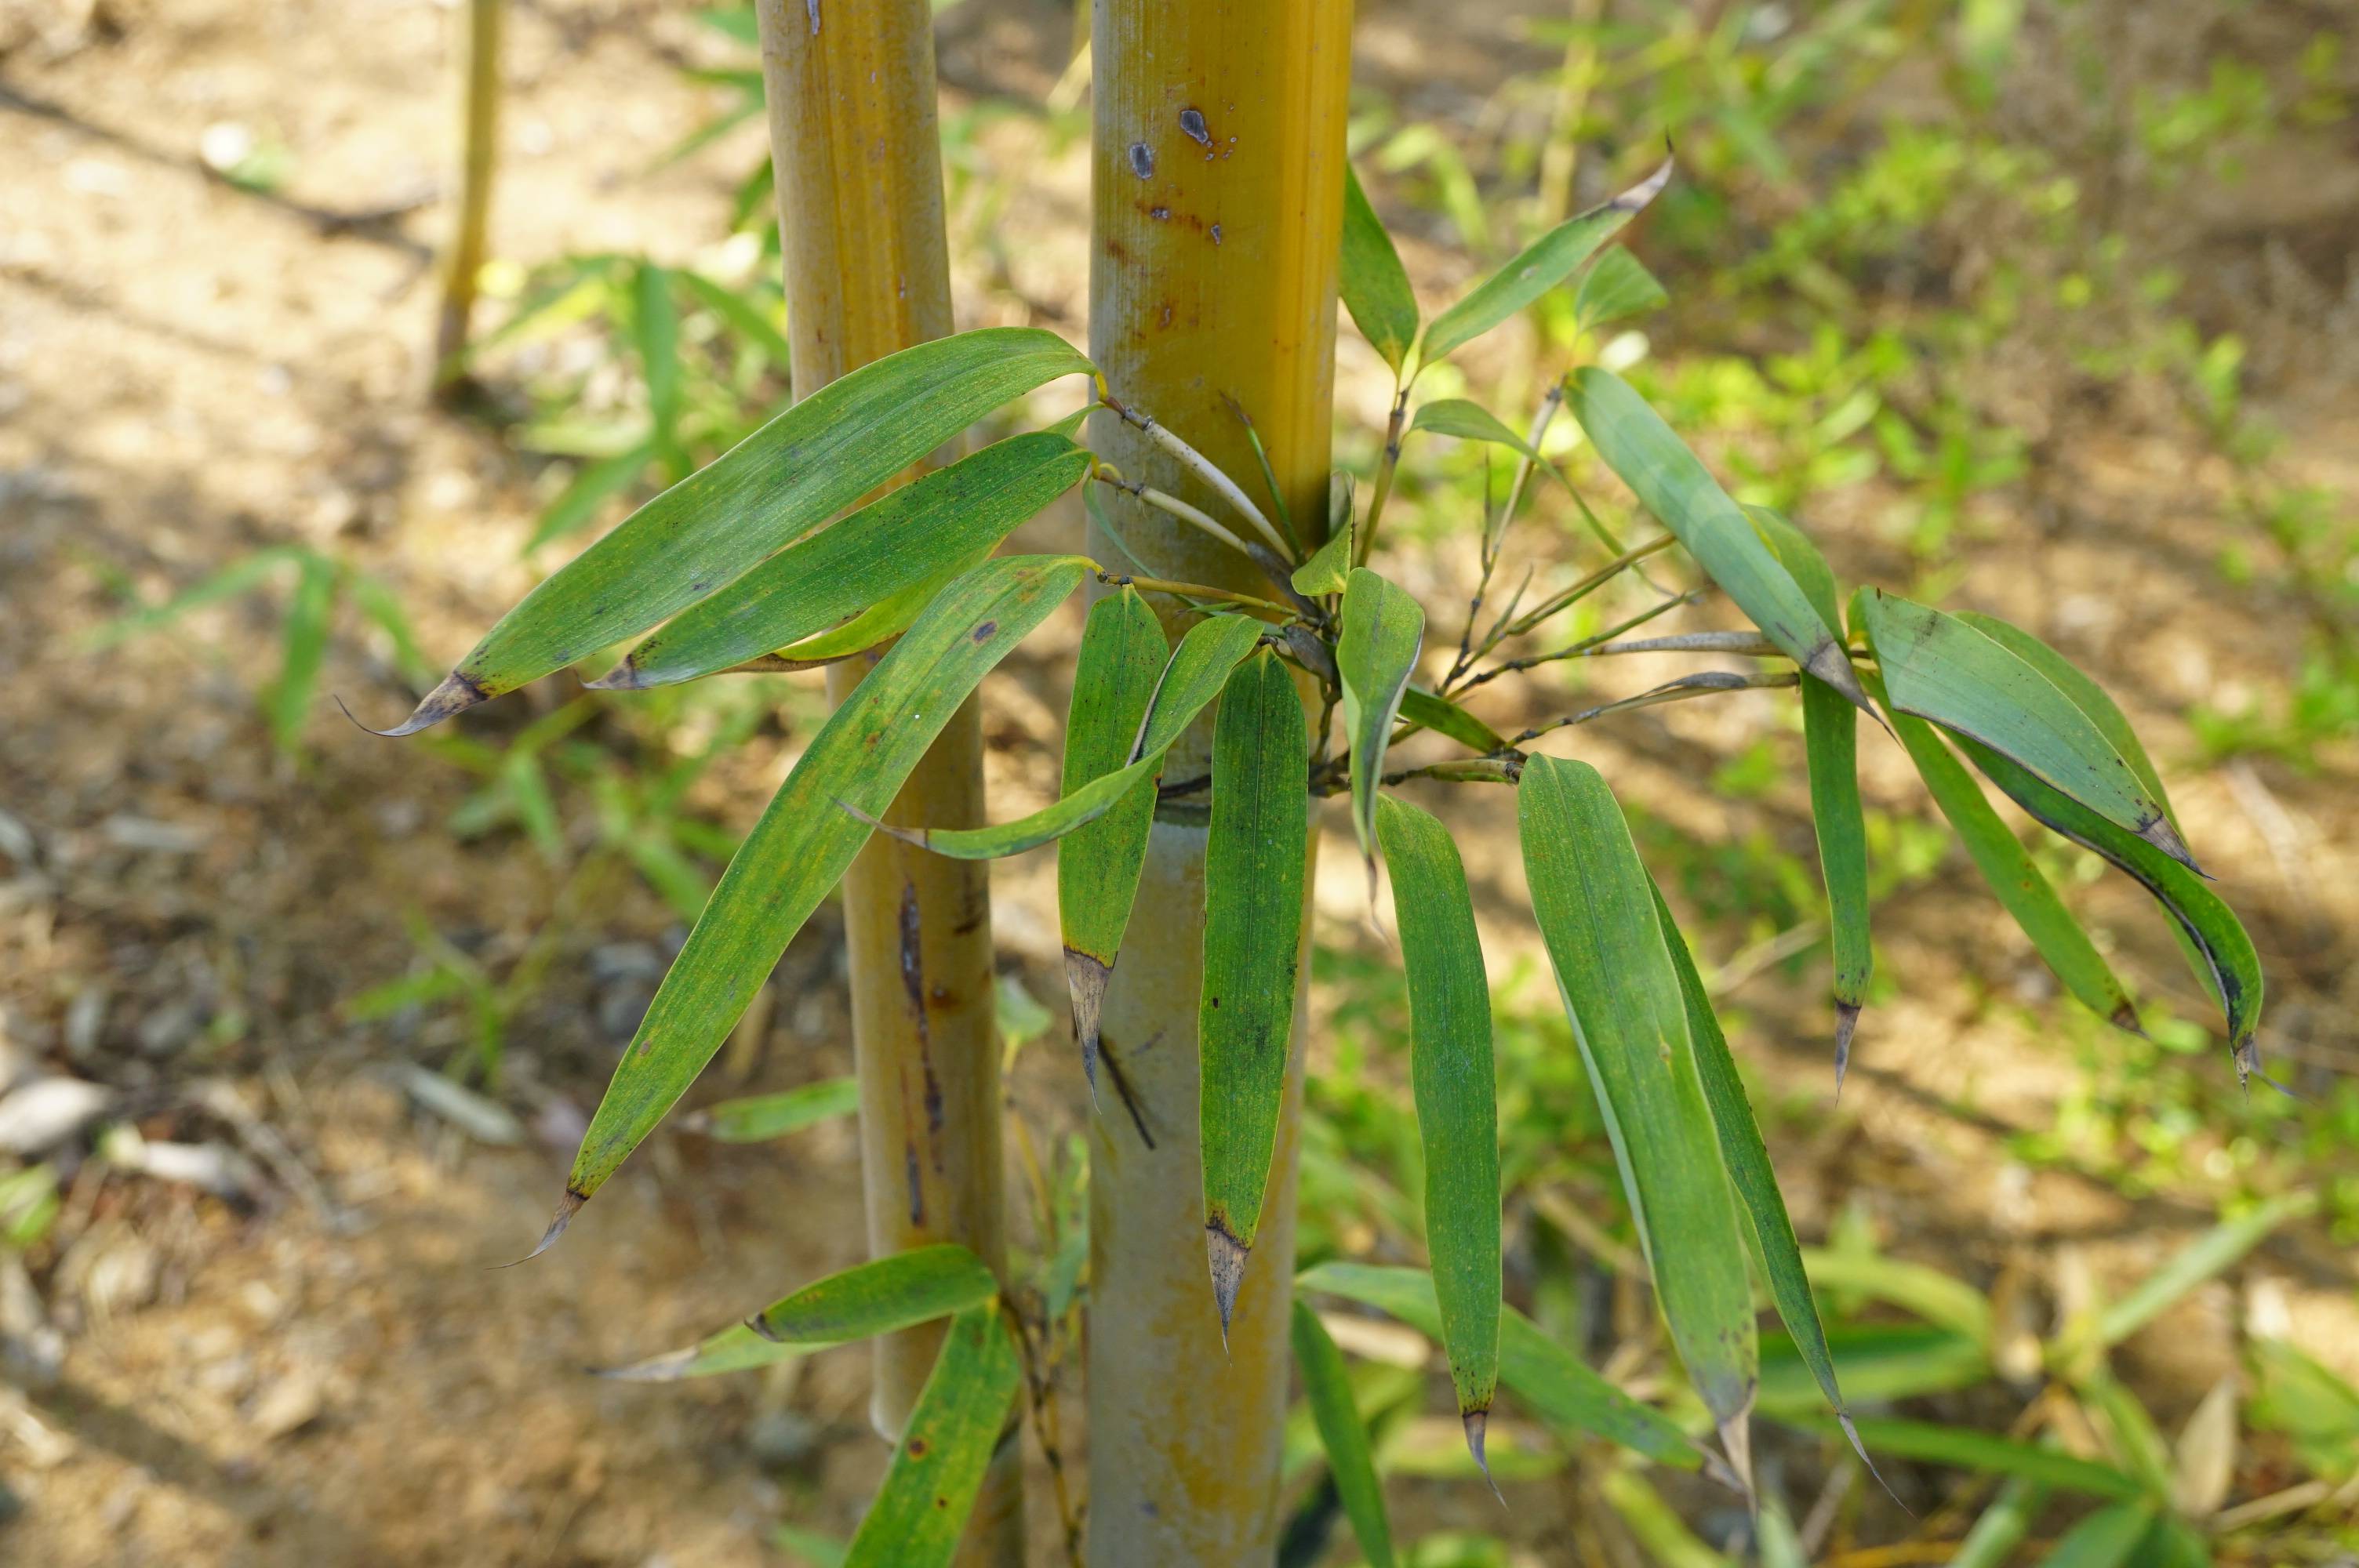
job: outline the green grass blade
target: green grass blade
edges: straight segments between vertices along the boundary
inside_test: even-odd
[[[1421,405],[1411,421],[1409,429],[1506,447],[1529,459],[1537,469],[1561,483],[1565,482],[1556,469],[1527,439],[1478,404],[1464,398],[1443,398]]]
[[[1614,246],[1603,251],[1582,278],[1575,297],[1575,317],[1582,330],[1593,330],[1606,323],[1658,309],[1668,303],[1668,295],[1662,286],[1625,246]]]
[[[1568,219],[1439,315],[1426,330],[1420,359],[1422,364],[1440,361],[1463,344],[1485,333],[1554,288],[1648,205],[1669,182],[1674,166],[1669,158],[1647,178],[1601,205]]]
[[[1420,726],[1454,740],[1478,754],[1502,751],[1507,744],[1505,737],[1458,703],[1412,684],[1404,692],[1398,717],[1405,722]]]
[[[2144,1495],[2140,1482],[2113,1466],[1990,1433],[1911,1421],[1863,1417],[1855,1422],[1864,1444],[1879,1453],[1988,1474],[2022,1476],[2039,1484],[2101,1498],[2128,1499]],[[1808,1428],[1820,1422],[1796,1420],[1793,1424]]]
[[[2095,1336],[2097,1346],[2110,1348],[2144,1326],[2196,1287],[2227,1270],[2286,1221],[2310,1212],[2316,1201],[2312,1194],[2303,1192],[2281,1195],[2234,1219],[2218,1225],[2189,1245],[2100,1315]]]
[[[1864,1465],[1875,1468],[1857,1435],[1838,1383],[1836,1368],[1795,1234],[1767,1152],[1733,1056],[1684,938],[1657,887],[1653,905],[1683,1001],[1698,1074],[1712,1116],[1721,1154],[1773,1300],[1798,1348]]]
[[[1987,1295],[1955,1277],[1930,1267],[1884,1255],[1844,1250],[1810,1249],[1802,1254],[1809,1276],[1819,1289],[1856,1294],[1902,1308],[1930,1324],[1955,1333],[1987,1349],[1995,1343],[1995,1326]]]
[[[1829,1346],[1848,1397],[1872,1404],[1986,1385],[1994,1375],[1989,1355],[1980,1342],[1941,1327],[1915,1324],[1882,1323],[1835,1328],[1828,1333]],[[1812,1414],[1823,1407],[1825,1393],[1792,1336],[1771,1330],[1764,1335],[1759,1409],[1776,1417]],[[1828,1282],[1813,1273],[1812,1283],[1823,1289]]]
[[[1462,862],[1447,829],[1433,816],[1392,796],[1380,798],[1376,827],[1392,882],[1411,1013],[1412,1085],[1425,1166],[1424,1218],[1445,1346],[1461,1414],[1477,1465],[1484,1464],[1484,1439],[1496,1383],[1501,1300],[1501,1195],[1492,1019],[1486,973]]]
[[[1073,1023],[1093,1097],[1103,998],[1128,923],[1152,826],[1155,792],[1139,788],[1060,841],[1058,858],[1058,901]],[[1061,789],[1068,800],[1093,782],[1127,768],[1170,654],[1158,620],[1136,590],[1125,588],[1093,605],[1075,666],[1068,715]]]
[[[647,392],[653,449],[673,479],[685,478],[689,461],[678,434],[682,401],[682,368],[679,351],[679,324],[670,271],[652,262],[640,262],[634,271],[632,318],[635,342]]]
[[[2005,1568],[2017,1548],[2027,1536],[2048,1496],[2046,1487],[2020,1476],[2008,1479],[1961,1542],[1950,1568]]]
[[[937,1245],[890,1255],[820,1280],[776,1302],[753,1317],[688,1347],[602,1374],[622,1381],[669,1381],[772,1364],[815,1348],[896,1332],[992,1302],[997,1294],[997,1281],[981,1260],[962,1246]]]
[[[1622,1391],[1550,1338],[1530,1320],[1511,1307],[1505,1307],[1500,1325],[1499,1380],[1543,1419],[1560,1428],[1593,1433],[1662,1463],[1693,1471],[1701,1462],[1701,1454],[1672,1421]],[[1304,1271],[1297,1281],[1299,1289],[1322,1292],[1369,1305],[1435,1339],[1442,1339],[1440,1309],[1432,1279],[1421,1270],[1330,1261]]]
[[[1867,702],[1840,640],[1786,566],[1691,451],[1633,388],[1609,372],[1585,365],[1571,378],[1570,406],[1602,458],[1761,631],[1800,666],[1864,708]]]
[[[521,553],[527,556],[557,539],[566,537],[596,521],[604,503],[627,489],[644,472],[655,451],[652,441],[641,441],[616,454],[597,460],[583,468],[541,514]]]
[[[1340,294],[1355,324],[1397,376],[1419,329],[1419,311],[1413,291],[1394,246],[1347,163],[1339,277]]]
[[[151,633],[196,610],[234,597],[251,589],[273,571],[284,566],[299,565],[312,553],[301,546],[276,546],[260,549],[235,561],[158,605],[131,611],[99,626],[76,641],[78,650],[97,653]]]
[[[846,1568],[945,1568],[952,1562],[986,1470],[1005,1434],[1007,1413],[1020,1388],[1021,1368],[1016,1349],[995,1305],[973,1306],[954,1318],[877,1494],[850,1545]]]
[[[848,1076],[824,1080],[777,1094],[741,1098],[720,1102],[683,1119],[683,1130],[697,1131],[719,1142],[742,1143],[772,1141],[827,1119],[853,1114],[858,1108],[857,1079]]]
[[[1876,589],[1867,589],[1858,601],[1859,613],[1894,707],[1971,738],[2020,763],[2045,783],[2199,872],[2161,804],[2090,718],[2046,676],[1994,639],[1956,618]]]
[[[411,733],[651,628],[738,577],[914,463],[990,410],[1052,379],[1090,371],[1088,361],[1053,334],[1038,329],[985,329],[919,345],[862,367],[782,412],[714,462],[652,500],[538,587],[497,623],[393,735]]]
[[[2256,950],[2235,914],[2197,876],[2173,858],[2050,786],[2015,762],[1973,741],[1961,737],[1961,746],[1970,760],[2030,816],[2067,839],[2093,851],[2142,885],[2171,917],[2181,937],[2196,950],[2212,994],[2223,1005],[2232,1054],[2241,1081],[2247,1080],[2258,1065],[2255,1039],[2263,1000],[2264,979]]]
[[[1215,721],[1210,829],[1205,856],[1206,914],[1200,1017],[1201,1136],[1208,1259],[1224,1334],[1257,1228],[1274,1150],[1291,1038],[1308,849],[1307,726],[1290,675],[1266,649],[1238,666],[1225,685]]]
[[[940,584],[946,574],[980,557],[1087,472],[1090,455],[1063,437],[1038,432],[1007,438],[889,492],[815,535],[779,553],[693,605],[636,647],[616,669],[589,685],[597,689],[641,689],[696,679],[858,622],[871,608]],[[907,625],[906,621],[847,649],[798,647],[796,657],[823,657],[868,646]]]
[[[781,373],[788,370],[791,363],[791,345],[763,307],[751,298],[692,270],[676,272],[676,278],[742,338],[760,351]]]
[[[1369,1435],[1356,1405],[1342,1354],[1316,1315],[1299,1298],[1292,1305],[1291,1336],[1295,1360],[1338,1494],[1362,1552],[1372,1568],[1390,1568],[1395,1560],[1388,1522],[1372,1454]]]
[[[2087,1517],[2058,1541],[2041,1561],[2042,1568],[2128,1568],[2140,1543],[2145,1540],[2155,1516],[2150,1506],[2125,1503],[2105,1508]]]
[[[1970,773],[1929,723],[1893,710],[1893,730],[1908,752],[1927,789],[1957,834],[1991,890],[2068,990],[2098,1015],[2132,1033],[2139,1030],[2136,1009],[2125,989],[2020,842],[1990,805]],[[1870,676],[1870,686],[1881,695],[1881,683]]]
[[[1521,842],[1535,915],[1599,1104],[1671,1336],[1699,1394],[1722,1431],[1731,1461],[1750,1484],[1746,1419],[1755,1392],[1758,1346],[1738,1213],[1689,1029],[1686,1006],[1651,889],[1619,806],[1597,770],[1581,762],[1536,756],[1517,786]]]
[[[342,570],[332,557],[313,553],[303,556],[281,632],[282,658],[279,672],[264,694],[264,704],[275,746],[282,752],[292,753],[299,748],[303,727],[309,717],[325,654]]]
[[[1344,592],[1336,661],[1341,678],[1343,717],[1349,752],[1353,821],[1366,869],[1372,903],[1375,889],[1375,811],[1385,754],[1421,646],[1426,618],[1414,599],[1376,573],[1363,567],[1351,571]]]
[[[543,1249],[663,1117],[718,1048],[803,922],[849,866],[871,831],[839,806],[881,814],[951,713],[984,676],[1076,586],[1090,567],[1079,557],[1013,557],[990,561],[946,590],[828,720],[743,842],[661,986],[592,1118]]]

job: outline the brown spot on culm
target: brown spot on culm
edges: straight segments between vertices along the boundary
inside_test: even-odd
[[[926,1223],[920,1163],[913,1137],[905,1137],[905,1178],[908,1193],[909,1223],[914,1227],[921,1227]]]
[[[922,954],[922,915],[914,881],[905,878],[898,913],[898,950],[901,979],[913,1025],[921,1039],[928,1033]]]
[[[1181,109],[1178,116],[1180,131],[1191,140],[1208,150],[1208,157],[1214,144],[1202,113],[1191,106]]]
[[[1251,1246],[1235,1238],[1223,1217],[1216,1215],[1206,1225],[1208,1263],[1219,1314],[1223,1347],[1225,1353],[1232,1314],[1250,1255]]]
[[[1127,154],[1129,165],[1135,175],[1141,179],[1151,178],[1155,171],[1155,158],[1153,150],[1147,143],[1143,141],[1131,144]]]

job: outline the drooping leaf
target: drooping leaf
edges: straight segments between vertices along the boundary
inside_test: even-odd
[[[2114,1466],[2071,1455],[2061,1451],[1978,1430],[1903,1420],[1863,1417],[1855,1421],[1864,1443],[1876,1452],[1988,1474],[2017,1476],[2054,1487],[2107,1498],[2135,1498],[2144,1494],[2141,1483]],[[1793,1424],[1808,1427],[1817,1422],[1797,1419]]]
[[[911,465],[991,409],[1052,379],[1090,371],[1088,361],[1053,334],[1038,329],[986,329],[922,344],[864,365],[784,411],[711,465],[658,495],[538,587],[500,621],[393,734],[409,734],[650,628],[738,577]]]
[[[1291,574],[1290,582],[1296,592],[1313,598],[1343,592],[1351,565],[1352,540],[1348,531],[1336,533]]]
[[[1665,1317],[1690,1379],[1722,1432],[1732,1465],[1749,1481],[1748,1415],[1754,1396],[1758,1350],[1740,1221],[1687,1021],[1687,1010],[1651,888],[1619,806],[1596,770],[1582,762],[1536,756],[1526,768],[1517,790],[1521,844],[1536,919],[1602,1113]]]
[[[1896,710],[1891,713],[1893,730],[1908,752],[1922,781],[1982,873],[1985,882],[2068,990],[2098,1015],[2132,1033],[2138,1030],[2136,1011],[2127,993],[2054,889],[1931,725]],[[1868,684],[1881,697],[1881,682],[1870,675]]]
[[[1424,1215],[1444,1344],[1468,1440],[1479,1465],[1496,1380],[1501,1300],[1501,1198],[1492,1020],[1486,973],[1462,862],[1448,832],[1432,815],[1387,795],[1378,804],[1377,830],[1392,882],[1411,1014],[1412,1085],[1425,1166]]]
[[[1360,567],[1350,574],[1343,599],[1336,661],[1341,678],[1343,723],[1349,752],[1353,821],[1367,871],[1372,901],[1375,886],[1375,817],[1385,754],[1421,646],[1425,620],[1423,611],[1409,595],[1372,570]]]
[[[1611,1384],[1512,1307],[1504,1307],[1500,1322],[1499,1379],[1543,1419],[1564,1429],[1594,1433],[1661,1463],[1692,1470],[1702,1461],[1700,1454],[1673,1422]],[[1333,1294],[1371,1306],[1435,1339],[1442,1338],[1441,1316],[1432,1279],[1423,1271],[1331,1261],[1302,1272],[1297,1287]]]
[[[1653,889],[1653,905],[1683,1002],[1698,1073],[1729,1181],[1739,1201],[1756,1257],[1781,1318],[1864,1463],[1873,1466],[1861,1446],[1838,1383],[1836,1369],[1799,1249],[1769,1157],[1731,1052],[1689,949],[1658,887]]]
[[[1406,723],[1420,726],[1451,738],[1476,752],[1485,754],[1504,750],[1507,743],[1504,736],[1458,703],[1412,684],[1404,691],[1398,717]]]
[[[1390,1568],[1395,1560],[1381,1487],[1375,1473],[1367,1430],[1356,1406],[1343,1357],[1318,1317],[1299,1298],[1292,1304],[1291,1335],[1294,1357],[1337,1491],[1362,1552],[1372,1568]]]
[[[1275,654],[1266,650],[1239,665],[1224,687],[1215,722],[1210,826],[1204,864],[1206,908],[1199,1035],[1201,1060],[1201,1141],[1209,1263],[1224,1334],[1256,1236],[1274,1151],[1292,1032],[1308,848],[1307,726],[1290,676]]]
[[[2153,1509],[2146,1504],[2120,1503],[2096,1511],[2058,1539],[2041,1563],[2043,1568],[2129,1568],[2155,1518]]]
[[[857,1078],[847,1076],[823,1080],[782,1093],[736,1098],[720,1102],[683,1119],[682,1126],[721,1142],[738,1143],[772,1141],[827,1119],[852,1114],[858,1108]]]
[[[1063,437],[1038,432],[1008,438],[893,491],[810,538],[782,551],[694,604],[636,646],[617,668],[591,686],[603,689],[640,689],[699,678],[859,621],[870,608],[943,583],[945,574],[972,565],[1087,471],[1091,456]],[[876,628],[852,647],[797,647],[796,657],[827,657],[869,646],[908,625]]]
[[[1478,404],[1465,398],[1443,398],[1421,405],[1411,421],[1410,429],[1506,447],[1529,459],[1538,470],[1564,483],[1555,468],[1527,439]]]
[[[1880,671],[1894,707],[1976,741],[2019,763],[2042,782],[2197,871],[2161,803],[2087,715],[2047,676],[1996,641],[1953,617],[1871,588],[1856,601],[1855,613],[1878,657]]]
[[[1647,206],[1669,182],[1674,164],[1668,158],[1649,178],[1597,207],[1570,218],[1438,316],[1425,331],[1419,363],[1435,362],[1516,314],[1557,286]]]
[[[981,679],[1076,586],[1090,566],[1080,557],[1016,557],[992,559],[945,591],[828,720],[743,842],[647,1012],[598,1108],[570,1174],[565,1198],[541,1246],[550,1245],[570,1217],[660,1120],[717,1049],[810,912],[847,869],[870,830],[838,805],[881,814],[951,713]]]
[[[603,1374],[621,1380],[667,1381],[772,1364],[813,1348],[893,1333],[994,1301],[999,1288],[988,1267],[964,1247],[944,1244],[893,1254],[831,1275],[777,1301],[750,1319],[690,1346]]]
[[[971,1511],[1022,1382],[1017,1351],[995,1305],[977,1305],[956,1315],[894,1454],[882,1486],[850,1544],[846,1568],[947,1568],[955,1556]]]
[[[2202,959],[2212,992],[2223,1004],[2232,1053],[2240,1078],[2246,1080],[2258,1065],[2255,1039],[2263,997],[2263,975],[2256,951],[2237,916],[2203,881],[2175,859],[2053,788],[2008,758],[1962,735],[1959,744],[1974,764],[2034,818],[2069,840],[2096,853],[2147,889]]]
[[[1570,380],[1570,406],[1601,457],[1763,633],[1802,668],[1864,708],[1867,702],[1840,639],[1743,512],[1651,406],[1621,379],[1596,366],[1583,366]]]
[[[1135,790],[1094,822],[1074,831],[1060,843],[1058,857],[1058,899],[1074,1028],[1087,1079],[1094,1094],[1103,997],[1128,922],[1152,825],[1156,794],[1149,788]],[[1170,654],[1159,621],[1136,590],[1126,588],[1093,604],[1076,663],[1068,715],[1061,791],[1070,799],[1084,785],[1128,766]]]
[[[1419,328],[1419,312],[1413,291],[1396,250],[1347,162],[1338,289],[1355,324],[1397,376]]]
[[[1575,318],[1585,330],[1667,305],[1668,296],[1662,286],[1625,246],[1613,246],[1603,252],[1583,276],[1575,297]]]

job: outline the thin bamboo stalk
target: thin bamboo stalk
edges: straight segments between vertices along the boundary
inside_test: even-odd
[[[506,0],[467,0],[462,43],[462,148],[460,170],[460,190],[452,232],[443,261],[433,376],[437,387],[447,387],[463,378],[458,357],[467,346],[479,276],[486,259],[488,218],[496,161],[502,27]]]
[[[875,0],[822,8],[817,0],[760,0],[758,14],[785,263],[795,395],[803,397],[859,365],[952,330],[936,111],[931,8],[926,0]],[[877,1256],[932,1242],[962,1242],[1004,1274],[1006,1260],[1000,1092],[986,867],[942,858],[878,834],[857,860],[842,886],[860,1096],[864,1187],[870,1251]],[[895,825],[978,826],[984,821],[979,708],[972,699],[959,709],[885,816]],[[1022,1563],[1021,1445],[1010,1440],[995,1460],[966,1535],[961,1563],[998,1565]],[[938,1325],[877,1341],[872,1416],[880,1433],[897,1438],[934,1360],[942,1333]],[[830,696],[840,702],[874,665],[866,656],[830,667]]]
[[[1350,0],[1096,0],[1093,16],[1094,114],[1092,354],[1118,400],[1159,422],[1242,484],[1259,485],[1258,463],[1234,403],[1254,421],[1297,526],[1325,519],[1351,14]],[[1260,1231],[1223,1351],[1206,1261],[1196,1122],[1206,806],[1199,797],[1160,805],[1128,932],[1103,1006],[1106,1061],[1141,1107],[1156,1140],[1151,1151],[1120,1112],[1093,1121],[1089,1560],[1093,1568],[1158,1568],[1270,1561],[1279,1528],[1276,1478],[1286,1400],[1303,1009],[1299,988],[1293,1065]],[[1159,577],[1262,596],[1269,588],[1251,561],[1123,494],[1110,494],[1106,516],[1144,567]],[[1236,515],[1218,491],[1134,425],[1101,411],[1092,444],[1126,474],[1213,514]],[[1209,768],[1208,730],[1175,747],[1166,776],[1193,779]],[[1193,611],[1157,595],[1173,630]]]

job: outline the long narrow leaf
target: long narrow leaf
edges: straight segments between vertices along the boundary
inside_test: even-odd
[[[712,464],[655,498],[538,588],[503,619],[391,734],[409,734],[650,628],[729,582],[919,460],[991,409],[1054,378],[1090,371],[1088,361],[1052,333],[1036,329],[984,329],[914,347],[864,366],[784,411]]]
[[[1585,330],[1615,320],[1656,309],[1668,303],[1667,291],[1626,247],[1615,246],[1604,250],[1584,275],[1575,297],[1575,318]]]
[[[945,1568],[952,1562],[986,1470],[1004,1436],[1008,1411],[1020,1388],[1021,1368],[1016,1346],[995,1304],[972,1307],[954,1318],[875,1498],[864,1517],[846,1555],[847,1568]]]
[[[817,535],[781,552],[693,605],[635,648],[619,666],[590,686],[602,689],[640,689],[700,678],[855,621],[873,605],[938,582],[944,573],[973,563],[1083,475],[1090,455],[1061,436],[1038,431],[1003,440],[881,497]],[[839,649],[799,649],[796,656],[830,656]]]
[[[1462,398],[1443,398],[1426,403],[1418,409],[1409,429],[1506,447],[1530,460],[1537,469],[1560,483],[1564,482],[1554,465],[1526,438],[1477,403]]]
[[[827,1119],[852,1114],[858,1107],[857,1079],[846,1075],[777,1094],[736,1098],[712,1105],[682,1119],[683,1130],[698,1131],[720,1142],[739,1143],[772,1141]]]
[[[2147,1324],[2194,1288],[2228,1269],[2286,1221],[2310,1212],[2316,1201],[2313,1195],[2304,1192],[2281,1195],[2236,1218],[2216,1226],[2179,1252],[2100,1316],[2094,1339],[2100,1347],[2112,1347]]]
[[[1353,822],[1365,864],[1372,902],[1375,889],[1375,811],[1385,754],[1420,649],[1426,622],[1422,610],[1409,595],[1372,570],[1361,567],[1351,572],[1344,593],[1336,661],[1341,678],[1343,715],[1349,752]]]
[[[1739,1474],[1749,1479],[1748,1415],[1755,1392],[1758,1349],[1740,1223],[1687,1021],[1687,1010],[1651,888],[1618,805],[1597,771],[1584,763],[1536,756],[1517,787],[1522,849],[1536,918],[1591,1078],[1671,1336]]]
[[[2041,1561],[2042,1568],[2128,1568],[2154,1520],[2154,1511],[2148,1505],[2123,1503],[2104,1509],[2087,1517],[2058,1541]]]
[[[1404,693],[1398,716],[1405,723],[1421,726],[1456,741],[1476,753],[1488,753],[1503,750],[1508,743],[1504,736],[1458,703],[1411,684]]]
[[[1391,1568],[1395,1558],[1381,1488],[1375,1473],[1367,1430],[1355,1404],[1343,1357],[1317,1316],[1299,1298],[1292,1305],[1291,1336],[1294,1356],[1335,1487],[1362,1552],[1372,1568]]]
[[[675,479],[684,476],[689,463],[678,436],[682,397],[682,368],[679,351],[679,322],[669,271],[655,263],[642,261],[635,267],[632,311],[633,331],[647,393],[653,449]]]
[[[1208,1260],[1224,1336],[1256,1236],[1274,1151],[1292,1032],[1308,849],[1307,724],[1289,674],[1273,654],[1266,650],[1239,665],[1225,686],[1215,721],[1210,829],[1205,855],[1206,914],[1199,1029],[1201,1061],[1201,1137]]]
[[[2018,1476],[2008,1480],[1960,1543],[1950,1568],[2003,1568],[2012,1558],[2015,1549],[2025,1539],[2047,1497],[2047,1488]]]
[[[542,1249],[552,1243],[566,1223],[659,1121],[717,1049],[801,925],[865,843],[870,830],[837,805],[881,814],[954,709],[991,669],[1076,586],[1090,566],[1078,557],[1015,557],[992,560],[946,590],[829,719],[745,839],[651,1004],[592,1119]]]
[[[1354,322],[1397,376],[1419,326],[1419,309],[1404,267],[1355,176],[1347,164],[1338,289]]]
[[[1439,819],[1388,795],[1378,801],[1377,829],[1393,886],[1411,1014],[1412,1086],[1425,1163],[1424,1215],[1444,1344],[1470,1450],[1484,1468],[1484,1435],[1496,1384],[1501,1301],[1501,1195],[1492,1022],[1487,978],[1465,874],[1457,849]]]
[[[2144,1494],[2140,1482],[2113,1466],[1983,1431],[1908,1421],[1862,1417],[1856,1422],[1862,1440],[1877,1452],[1989,1474],[2022,1476],[2055,1487],[2108,1498],[2135,1498]],[[1797,1420],[1795,1424],[1809,1427],[1817,1422]]]

